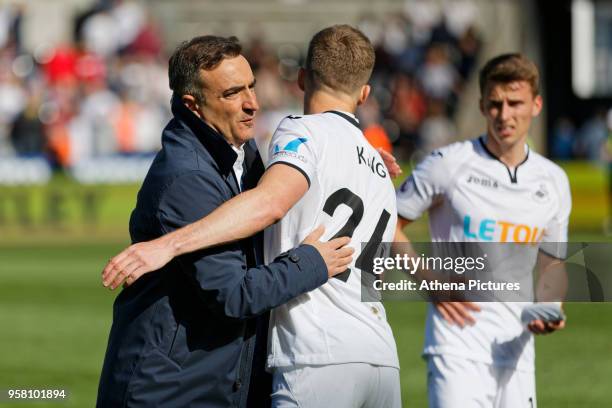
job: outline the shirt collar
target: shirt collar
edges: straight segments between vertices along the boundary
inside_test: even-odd
[[[525,156],[523,160],[512,169],[504,163],[486,147],[486,134],[478,138],[482,149],[487,155],[496,160],[503,165],[506,169],[508,173],[511,183],[515,184],[518,183],[517,173],[520,166],[526,163],[529,157],[530,150],[528,144],[525,144]]]
[[[358,121],[357,116],[353,113],[345,111],[338,110],[334,110],[337,112],[342,113],[349,116],[350,117]]]
[[[486,145],[487,140],[488,136],[486,134],[480,136],[479,139],[480,144],[484,152],[493,158],[501,162],[501,161],[494,153],[490,151]],[[524,148],[525,154],[525,158],[516,166],[519,166],[523,164],[528,160],[530,151],[529,145],[525,142]]]
[[[233,165],[234,168],[238,167],[238,165],[241,169],[245,159],[245,155],[244,144],[239,147],[233,146],[235,145],[230,145],[232,149],[237,155],[237,157]]]
[[[359,121],[353,113],[336,110],[330,110],[323,113],[330,113],[335,114],[342,117],[348,121],[350,123],[359,129],[360,127]]]

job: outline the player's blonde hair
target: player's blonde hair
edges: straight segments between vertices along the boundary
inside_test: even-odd
[[[519,53],[509,53],[500,55],[488,61],[480,72],[479,81],[481,97],[483,97],[488,85],[495,83],[500,83],[505,84],[517,81],[525,81],[530,85],[533,96],[538,96],[540,92],[539,87],[539,71],[535,64],[525,56]]]
[[[374,66],[375,56],[373,46],[367,37],[360,30],[348,25],[335,25],[324,29],[315,34],[309,44],[305,67],[306,73],[306,79],[316,89],[324,86],[336,91],[353,94],[359,91],[363,85],[367,84]]]

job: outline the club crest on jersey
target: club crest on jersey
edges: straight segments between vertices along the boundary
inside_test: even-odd
[[[275,144],[273,154],[275,156],[282,156],[296,158],[306,163],[307,162],[306,158],[302,155],[298,154],[300,146],[308,141],[308,138],[298,137],[288,142],[282,149],[281,149],[279,144]]]
[[[532,197],[535,202],[539,203],[545,203],[549,201],[550,195],[545,185],[544,184],[540,184],[537,190],[533,193]]]

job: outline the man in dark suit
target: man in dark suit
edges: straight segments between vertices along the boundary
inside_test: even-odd
[[[307,243],[282,255],[269,265],[262,266],[261,236],[256,236],[197,252],[181,257],[123,290],[115,300],[112,326],[100,382],[97,405],[103,407],[234,407],[269,405],[270,388],[263,371],[263,360],[256,350],[265,351],[265,334],[267,330],[267,311],[323,284],[332,276],[343,271],[350,260],[351,248],[341,248],[349,239],[341,238],[324,244],[318,241],[320,231],[307,238]],[[130,232],[133,242],[150,240],[201,218],[244,190],[255,186],[264,169],[256,149],[252,144],[253,120],[258,107],[254,91],[255,78],[236,38],[202,36],[182,44],[176,49],[169,61],[170,86],[173,91],[172,109],[174,116],[162,133],[162,149],[156,157],[138,195],[137,204],[130,221]]]

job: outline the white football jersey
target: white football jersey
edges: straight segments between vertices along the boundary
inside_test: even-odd
[[[565,246],[552,244],[567,241],[567,231],[571,202],[568,179],[563,170],[551,161],[525,147],[526,159],[512,171],[485,147],[485,136],[473,140],[455,143],[435,151],[419,164],[397,192],[398,215],[409,220],[418,219],[424,211],[429,210],[430,233],[433,241],[448,242],[534,242],[543,251],[560,258],[564,257]],[[533,337],[520,320],[521,310],[528,303],[496,302],[480,302],[481,311],[474,313],[476,324],[462,328],[447,323],[432,305],[429,306],[426,326],[424,355],[442,354],[455,355],[486,363],[528,370],[534,370],[534,352]],[[530,269],[535,265],[537,252],[533,251],[533,258],[524,262]]]
[[[378,152],[370,146],[360,130],[356,119],[350,114],[333,111],[319,114],[286,117],[280,124],[270,142],[267,167],[274,165],[289,165],[302,172],[309,182],[309,190],[284,218],[265,231],[265,256],[267,264],[281,253],[299,245],[307,235],[320,225],[325,225],[324,241],[339,236],[352,236],[351,245],[356,249],[349,270],[339,278],[333,278],[319,288],[298,297],[272,311],[270,323],[268,367],[292,366],[298,364],[321,365],[359,362],[399,368],[396,347],[383,305],[377,302],[361,302],[361,265],[367,262],[367,250],[362,255],[362,243],[369,243],[378,247],[377,243],[392,241],[397,218],[395,192],[386,168]]]

